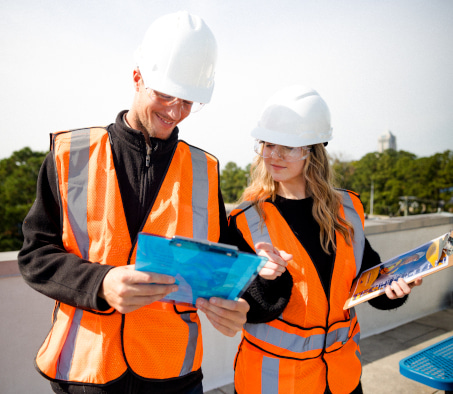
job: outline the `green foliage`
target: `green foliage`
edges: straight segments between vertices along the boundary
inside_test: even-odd
[[[383,153],[369,153],[357,161],[348,161],[332,157],[331,162],[335,175],[336,186],[354,191],[360,194],[366,212],[370,213],[371,193],[371,185],[374,185],[373,213],[383,215],[402,215],[406,212],[412,214],[435,212],[439,209],[453,212],[453,151],[448,150],[429,157],[418,158],[409,152],[388,150]],[[37,175],[47,152],[34,152],[29,148],[25,148],[0,161],[0,242],[0,251],[19,250],[23,241],[21,225],[35,198]],[[220,185],[225,203],[233,203],[238,200],[247,185],[250,172],[250,164],[243,170],[233,162],[229,162],[220,173]]]
[[[417,158],[414,154],[403,151],[388,150],[383,153],[370,153],[364,156],[358,161],[349,162],[333,161],[333,167],[337,174],[338,187],[354,190],[360,194],[366,212],[370,212],[372,183],[374,188],[373,214],[397,216],[407,213],[414,214],[435,212],[439,209],[453,211],[453,152],[448,150],[430,157]]]
[[[225,167],[221,172],[220,177],[220,185],[225,204],[226,203],[234,203],[239,199],[247,184],[250,167],[249,164],[245,170],[239,167],[233,162],[228,162]]]
[[[0,251],[20,250],[23,242],[21,227],[23,220],[33,204],[36,194],[36,183],[39,170],[46,153],[40,152],[34,152],[28,147],[13,153],[11,157],[0,160],[0,216],[2,219],[0,223]]]
[[[340,188],[345,189],[352,190],[352,183],[355,176],[355,168],[352,162],[342,161],[341,158],[332,158],[331,163],[332,168],[334,173],[334,184]]]
[[[428,157],[417,158],[414,154],[404,151],[387,150],[382,153],[373,152],[367,154],[357,161],[343,160],[341,156],[331,157],[330,161],[334,174],[334,182],[336,187],[352,190],[359,193],[366,212],[370,214],[371,204],[371,189],[373,184],[373,214],[395,216],[407,214],[418,214],[436,212],[442,210],[453,212],[453,151],[447,151]],[[221,187],[225,202],[236,202],[247,185],[248,175],[250,171],[250,163],[244,171],[233,162],[229,162],[221,174]]]

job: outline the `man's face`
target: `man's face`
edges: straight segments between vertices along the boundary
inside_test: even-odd
[[[156,93],[149,89],[145,88],[143,81],[139,73],[138,74],[139,80],[136,80],[138,91],[134,105],[134,109],[131,114],[131,119],[127,118],[132,127],[148,134],[149,136],[165,140],[168,139],[175,127],[190,114],[190,107],[180,99],[169,105],[165,99],[167,96]]]

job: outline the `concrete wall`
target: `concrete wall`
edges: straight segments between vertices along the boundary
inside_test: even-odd
[[[373,335],[387,330],[453,305],[453,269],[449,268],[440,273],[428,276],[423,279],[423,285],[414,289],[406,303],[396,310],[388,311],[380,311],[373,308],[367,303],[361,304],[356,307],[362,330],[362,337]],[[372,246],[380,255],[383,262],[395,256],[415,248],[429,241],[453,230],[453,215],[446,213],[419,215],[386,219],[367,220],[365,230],[367,238]]]
[[[33,360],[37,350],[44,339],[50,327],[53,301],[33,290],[24,283],[17,270],[17,252],[0,253],[0,337],[0,394],[49,393],[50,389],[47,381],[40,376],[33,367]],[[423,286],[414,290],[407,303],[396,311],[377,311],[366,304],[356,307],[362,329],[362,338],[378,333],[440,310],[452,305],[453,289],[453,269],[449,268],[437,274],[425,278]],[[383,261],[416,247],[453,229],[453,214],[436,214],[403,218],[366,220],[366,234],[371,244],[380,254]],[[206,391],[233,382],[233,361],[240,339],[240,334],[233,338],[228,338],[217,332],[201,314],[204,337],[204,387]]]
[[[51,325],[51,314],[54,301],[36,292],[27,285],[20,276],[10,276],[0,278],[0,314],[1,318],[0,327],[0,394],[13,394],[31,393],[42,394],[51,392],[48,381],[42,378],[34,368],[33,361],[37,351],[49,330]]]

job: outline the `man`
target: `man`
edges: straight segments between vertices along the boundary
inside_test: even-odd
[[[213,89],[217,47],[213,34],[201,18],[184,12],[162,16],[152,24],[136,54],[137,66],[133,73],[135,95],[130,110],[120,112],[115,122],[107,127],[75,130],[52,134],[51,151],[44,162],[39,175],[36,200],[24,222],[23,229],[25,240],[18,259],[23,278],[36,290],[56,300],[51,331],[36,356],[35,363],[39,372],[50,381],[54,393],[202,393],[201,359],[202,355],[201,325],[195,308],[187,308],[157,301],[178,288],[173,277],[134,270],[137,233],[143,231],[169,237],[178,235],[224,242],[227,232],[226,216],[218,182],[218,162],[213,156],[178,139],[178,124],[194,111],[195,106],[209,102]],[[243,298],[237,302],[216,298],[209,300],[197,299],[197,308],[204,312],[213,326],[225,335],[232,336],[243,327],[249,306]]]

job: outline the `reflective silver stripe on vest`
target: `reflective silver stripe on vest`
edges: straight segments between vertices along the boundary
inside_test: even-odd
[[[365,236],[363,227],[361,219],[354,207],[351,197],[348,192],[343,192],[343,205],[346,219],[351,223],[354,229],[354,235],[353,248],[355,260],[356,268],[356,277],[360,271],[362,263],[363,256],[365,244]]]
[[[89,163],[90,143],[90,129],[79,129],[71,132],[71,137],[68,176],[68,219],[76,241],[83,259],[88,260],[89,245],[90,244],[87,227],[88,170]],[[69,380],[69,374],[75,349],[75,344],[83,313],[82,309],[75,309],[75,311],[68,334],[59,357],[57,364],[57,368],[56,379]]]
[[[360,341],[360,332],[359,332],[352,338],[356,345],[358,346]],[[362,363],[361,355],[359,349],[360,348],[357,348],[356,353],[355,353],[360,362]]]
[[[359,345],[360,339],[360,332],[358,332],[357,334],[356,332],[356,336],[355,334],[353,338],[352,338],[357,345]]]
[[[301,353],[313,350],[323,350],[325,335],[321,334],[311,335],[305,338],[296,334],[291,334],[267,324],[254,324],[246,323],[243,328],[250,334],[257,338],[275,346],[298,353]]]
[[[343,327],[328,333],[327,335],[326,342],[326,348],[327,348],[333,345],[338,342],[346,343],[348,339],[349,327]]]
[[[208,235],[208,207],[209,187],[209,183],[207,165],[207,158],[204,152],[199,149],[189,145],[192,161],[193,176],[192,199],[193,221],[193,238],[203,239],[207,239]]]
[[[75,350],[75,344],[83,313],[82,309],[76,309],[74,314],[68,334],[57,362],[56,373],[56,379],[65,380],[69,380],[69,373],[71,369],[73,357]]]
[[[71,132],[71,136],[68,181],[68,218],[78,246],[83,259],[88,259],[88,252],[90,243],[87,228],[87,217],[88,173],[90,146],[90,129],[75,130]]]
[[[327,348],[333,345],[338,342],[341,342],[344,346],[349,339],[349,333],[355,317],[356,316],[356,312],[354,308],[349,309],[349,327],[342,327],[333,331],[329,332],[328,332],[326,340],[326,348]]]
[[[192,163],[192,175],[193,179],[192,192],[193,231],[193,238],[202,239],[204,240],[208,238],[208,210],[209,184],[207,158],[205,153],[201,150],[195,147],[189,145]],[[181,319],[188,325],[189,333],[188,342],[182,368],[180,372],[180,377],[192,372],[198,340],[198,325],[190,319],[191,313],[180,314]]]
[[[289,348],[285,346],[294,346],[294,338],[287,337],[285,332],[281,331],[266,324],[255,324],[245,323],[243,327],[247,332],[256,337],[264,340],[274,345]],[[260,218],[257,209],[248,202],[244,202],[238,206],[237,209],[242,210],[246,209],[244,213],[247,223],[247,225],[251,232],[253,246],[259,242],[267,242],[272,244],[272,242],[265,222],[261,227]],[[304,344],[300,344],[296,347],[304,347]],[[281,345],[284,341],[287,345]]]
[[[188,325],[189,331],[189,336],[188,343],[184,360],[179,376],[183,376],[191,372],[192,372],[193,365],[197,346],[198,336],[198,325],[190,319],[190,313],[185,313],[181,315],[182,320]]]
[[[326,338],[326,348],[334,344],[340,342],[343,344],[347,342],[350,327],[343,327],[327,333],[327,338],[322,334],[310,335],[307,339],[296,334],[290,334],[285,331],[278,329],[267,324],[253,324],[248,323],[244,324],[245,331],[257,338],[278,347],[300,353],[312,350],[322,350],[324,347],[324,341]],[[344,205],[345,215],[354,227],[355,234],[359,242],[354,242],[354,253],[356,261],[356,268],[360,262],[359,269],[360,269],[364,245],[364,233],[359,215],[355,210],[352,204],[352,201],[348,193],[346,193],[349,199],[349,206]],[[247,224],[251,232],[254,244],[259,241],[272,242],[266,225],[261,226],[258,213],[255,208],[249,208],[244,213],[246,217]],[[352,324],[352,320],[355,316],[355,310],[351,307],[350,318],[350,325]],[[245,209],[249,203],[243,203],[237,209]],[[361,259],[357,260],[356,247],[360,249],[357,252]],[[363,243],[360,242],[360,236],[363,236]]]
[[[71,138],[68,181],[68,215],[70,224],[83,258],[88,260],[89,240],[87,227],[88,175],[90,144],[90,129],[71,131]],[[193,220],[193,238],[207,239],[208,233],[208,199],[209,185],[206,155],[199,149],[190,146],[193,170],[193,192],[192,196]],[[57,371],[57,379],[68,380],[77,335],[83,313],[81,309],[76,309],[74,317],[68,335],[58,362]],[[182,319],[189,327],[189,338],[184,361],[181,369],[180,377],[192,371],[198,340],[198,324],[190,320],[190,313],[180,315]]]
[[[260,221],[260,217],[257,211],[254,206],[244,212],[246,219],[248,227],[251,231],[252,238],[253,242],[253,248],[256,243],[261,242],[266,242],[272,244],[272,242],[265,222],[262,227]],[[243,203],[237,208],[242,209],[246,206],[251,204],[247,203]]]
[[[305,338],[296,334],[291,334],[266,324],[253,324],[245,323],[244,328],[249,334],[274,346],[297,353],[302,353],[315,350],[321,351],[324,347],[324,339],[326,342],[325,347],[328,348],[336,343],[341,343],[343,346],[349,339],[349,334],[351,326],[355,313],[350,316],[350,323],[349,327],[341,327],[332,331],[327,333],[326,339],[324,334],[311,335]]]
[[[354,307],[353,307],[349,309],[350,320],[352,323],[352,321],[356,316],[356,311]]]
[[[261,369],[262,376],[262,380],[261,394],[278,394],[278,390],[279,386],[278,384],[279,380],[279,359],[263,356],[262,363],[262,371]]]

